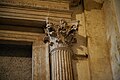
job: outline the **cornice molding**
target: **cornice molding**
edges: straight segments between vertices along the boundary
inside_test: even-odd
[[[70,21],[71,21],[72,17],[71,18],[72,14],[72,11],[66,10],[51,10],[40,8],[41,9],[27,8],[16,7],[6,6],[0,6],[0,17],[4,18],[23,19],[30,20],[41,21],[45,21],[46,19],[46,17],[48,17],[55,22],[55,21],[58,22],[62,19],[64,18],[65,20]]]
[[[44,0],[46,1],[40,0],[1,0],[0,3],[0,5],[6,5],[15,6],[24,7],[28,7],[41,8],[45,8],[54,9],[59,10],[57,9],[62,10],[69,10],[69,2],[67,1],[68,2],[64,1],[66,2],[60,2],[56,1],[58,2],[54,1],[50,1]]]
[[[42,39],[43,41],[44,34],[35,33],[27,32],[22,32],[14,31],[0,30],[0,35],[1,33],[0,38],[2,40],[10,40],[23,41],[33,42],[38,40],[39,39],[42,43],[43,45]]]

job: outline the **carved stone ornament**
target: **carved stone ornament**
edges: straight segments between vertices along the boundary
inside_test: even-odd
[[[65,20],[61,20],[59,25],[56,25],[47,21],[47,23],[45,29],[46,37],[44,38],[44,42],[47,43],[49,43],[50,62],[51,74],[50,73],[51,77],[51,80],[73,80],[72,64],[72,61],[71,56],[72,52],[70,46],[72,46],[72,44],[77,42],[76,38],[75,37],[76,32],[78,31],[79,21],[75,24],[70,26],[68,24]]]
[[[70,46],[74,43],[78,42],[77,41],[75,37],[76,32],[78,31],[79,21],[78,21],[73,25],[69,26],[67,22],[65,20],[61,20],[59,25],[56,25],[47,21],[46,28],[45,26],[45,31],[46,35],[44,39],[44,43],[49,43],[50,46],[53,46],[55,44],[60,44],[60,43]]]

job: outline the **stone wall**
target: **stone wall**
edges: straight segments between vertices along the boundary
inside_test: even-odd
[[[18,12],[14,14],[14,18],[16,14],[21,15],[20,17],[17,17],[17,19],[20,18],[25,18],[26,20],[26,16],[27,15],[31,16],[30,12],[31,14],[32,12],[32,18],[27,18],[28,19],[41,20],[45,20],[46,16],[52,18],[57,18],[57,21],[62,18],[68,19],[70,22],[72,18],[73,19],[81,20],[80,21],[80,26],[78,31],[77,38],[78,42],[73,47],[74,54],[75,56],[73,58],[73,67],[74,79],[77,80],[114,80],[120,80],[120,76],[119,78],[120,72],[120,40],[119,31],[120,33],[119,20],[120,22],[119,15],[120,11],[118,10],[120,5],[118,4],[120,0],[82,0],[85,2],[81,3],[82,5],[76,7],[72,7],[71,10],[73,10],[73,14],[71,19],[71,12],[72,11],[68,11],[64,12],[65,11],[57,10],[49,11],[49,13],[48,14],[48,10],[44,11],[44,16],[42,10],[29,10],[23,9],[22,12],[23,10],[22,16],[20,12],[21,12],[21,8],[18,10],[8,7],[2,7],[0,12],[5,15],[4,10],[7,10],[7,14],[11,15],[6,17],[11,17],[12,13],[12,11],[16,11]],[[83,59],[78,55],[85,55],[83,54],[88,54],[88,58]],[[49,80],[49,66],[48,66],[46,71],[48,75],[48,77],[47,79]],[[42,76],[45,80],[45,78],[43,77],[47,75],[42,71],[41,71]],[[34,76],[37,76],[36,80],[41,78],[41,76],[38,76],[38,74]],[[42,58],[42,61],[41,62],[45,62],[44,57],[40,57]],[[37,69],[39,68],[35,68],[36,72],[40,74],[38,70]],[[47,53],[47,58],[48,64],[46,65],[49,65],[48,57],[49,57]],[[26,14],[25,16],[24,12],[28,12],[28,14]],[[43,64],[44,64],[42,67],[44,67],[46,63],[41,63]],[[37,64],[40,63],[36,60],[39,63],[35,63]],[[3,17],[2,14],[1,17]],[[46,55],[44,54],[43,54],[44,56]]]
[[[120,76],[119,78],[120,72],[120,45],[119,22],[119,13],[120,11],[118,10],[120,5],[119,4],[119,0],[111,1],[113,0],[84,0],[84,5],[73,8],[74,12],[73,17],[74,18],[81,21],[77,37],[78,39],[78,43],[74,48],[76,49],[74,53],[79,55],[87,53],[89,55],[88,59],[83,59],[81,61],[79,56],[78,60],[73,60],[73,66],[74,76],[75,80],[120,80]]]
[[[120,52],[119,50],[120,46],[119,48],[120,42],[119,44],[120,40],[120,38],[119,34],[120,36],[119,29],[120,26],[119,25],[120,18],[119,20],[120,16],[119,18],[120,14],[119,16],[120,11],[119,6],[120,6],[119,3],[120,1],[118,0],[107,0],[104,2],[103,9],[104,11],[105,25],[107,32],[106,31],[108,46],[109,46],[109,50],[111,61],[111,65],[112,69],[113,77],[114,80],[120,80],[120,75],[119,77],[120,73]]]
[[[84,0],[85,14],[86,25],[86,29],[88,40],[88,44],[87,42],[88,48],[89,57],[90,73],[90,79],[93,80],[112,80],[112,74],[110,60],[110,54],[109,54],[107,42],[106,29],[104,21],[104,14],[102,9],[103,5],[103,1],[101,0]]]
[[[120,20],[120,3],[119,5],[120,1],[120,0],[114,0],[113,4],[114,4],[116,15],[118,25],[119,31],[120,33],[120,22],[119,24]]]

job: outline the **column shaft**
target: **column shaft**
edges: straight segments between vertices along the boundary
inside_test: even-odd
[[[71,53],[69,50],[63,50],[65,49],[61,50],[53,50],[55,51],[51,52],[50,58],[51,56],[51,72],[52,80],[73,80],[72,69]]]

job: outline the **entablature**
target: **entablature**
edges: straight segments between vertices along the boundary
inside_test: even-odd
[[[6,6],[0,6],[0,17],[3,18],[19,19],[23,19],[26,20],[24,19],[28,20],[41,21],[45,21],[47,17],[48,19],[48,17],[52,20],[54,21],[52,22],[58,22],[62,19],[64,18],[65,20],[70,21],[71,21],[72,11],[60,10],[55,10],[41,9],[32,9],[26,8],[14,7],[8,6],[10,7]]]
[[[46,0],[0,0],[0,5],[4,5],[15,6],[25,7],[34,8],[47,8],[54,9],[65,10],[69,10],[69,1],[65,1],[61,0],[63,1],[60,0],[59,2],[54,0],[48,0],[50,1]]]

